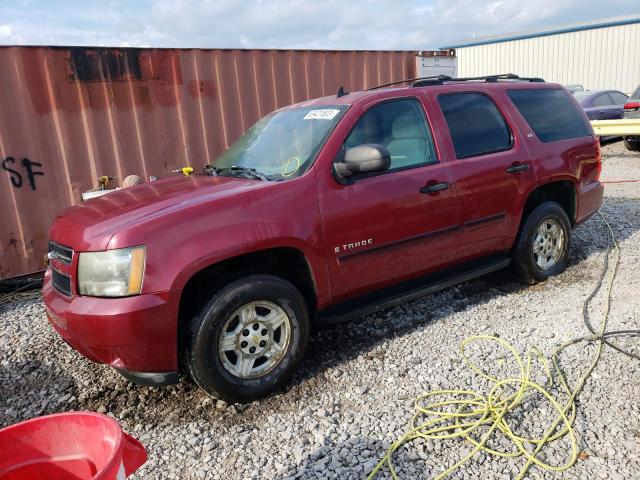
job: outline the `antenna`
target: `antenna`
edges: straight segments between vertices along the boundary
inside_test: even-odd
[[[340,86],[336,96],[338,98],[348,95],[349,92],[346,92],[343,87],[344,86]]]

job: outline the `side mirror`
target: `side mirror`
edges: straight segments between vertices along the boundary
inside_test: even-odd
[[[388,149],[382,145],[378,144],[364,144],[348,149],[344,154],[344,161],[338,161],[334,162],[334,172],[339,182],[344,184],[351,183],[349,177],[361,174],[375,172],[384,171],[390,168],[391,161]]]

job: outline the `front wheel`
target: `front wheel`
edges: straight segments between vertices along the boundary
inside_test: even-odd
[[[303,297],[295,287],[284,279],[267,275],[251,275],[233,282],[216,293],[192,323],[187,359],[190,376],[201,388],[214,397],[230,402],[247,402],[265,396],[286,382],[297,366],[305,351],[309,333],[309,313]]]
[[[571,236],[571,225],[565,210],[556,202],[548,201],[539,205],[530,213],[521,229],[518,239],[512,253],[512,266],[517,278],[527,284],[534,284],[564,271],[567,265]]]

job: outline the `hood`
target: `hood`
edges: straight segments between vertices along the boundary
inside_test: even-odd
[[[194,175],[171,178],[143,184],[119,190],[87,201],[67,209],[56,218],[52,226],[50,237],[53,241],[77,250],[104,250],[112,236],[129,225],[142,223],[158,216],[195,205],[214,201],[218,199],[236,195],[244,191],[262,188],[272,183],[227,176],[222,177],[201,175]]]

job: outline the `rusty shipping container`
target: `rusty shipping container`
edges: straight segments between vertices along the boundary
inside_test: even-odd
[[[349,91],[415,76],[415,51],[342,51],[158,49],[47,47],[0,47],[0,201],[2,205],[0,220],[0,280],[43,270],[49,227],[56,214],[81,200],[81,193],[96,186],[100,175],[115,175],[120,181],[128,174],[137,174],[144,178],[168,176],[171,170],[191,164],[197,171],[224,150],[260,117],[279,107],[306,99],[334,94],[342,84]]]

